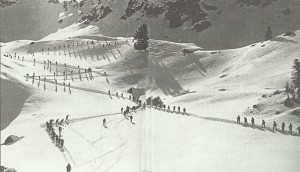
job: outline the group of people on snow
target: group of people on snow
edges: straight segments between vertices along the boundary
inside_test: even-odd
[[[277,129],[277,125],[276,121],[273,121],[273,125],[272,127],[273,131],[276,131]],[[291,122],[288,127],[290,133],[292,134],[293,132],[293,126]],[[281,131],[284,132],[285,132],[285,124],[286,126],[285,122],[282,122],[281,127]],[[262,128],[266,128],[266,121],[263,119],[262,118],[262,122],[261,124]],[[254,127],[255,127],[255,120],[252,116],[251,118],[251,126]],[[241,124],[241,117],[238,115],[236,119],[237,119],[237,123],[240,124]],[[247,117],[244,117],[244,125],[249,125],[248,122]],[[295,129],[298,131],[298,135],[300,135],[300,126],[299,126]]]
[[[57,119],[54,124],[54,119],[52,119],[46,122],[46,129],[49,134],[51,138],[56,144],[59,148],[63,149],[64,145],[64,139],[62,137],[62,126],[64,121],[67,124],[69,124],[69,115],[67,115],[66,118],[61,120]],[[58,129],[59,134],[58,132],[58,134],[56,133],[54,127],[57,127]]]

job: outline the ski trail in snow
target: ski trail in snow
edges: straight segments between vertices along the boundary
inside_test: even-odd
[[[71,162],[77,166],[77,164],[70,153],[68,149],[64,146],[64,151],[63,154],[66,158],[66,155],[64,153],[65,151],[66,153],[71,161],[73,161]]]
[[[107,116],[119,115],[122,114],[118,112],[118,113],[105,114],[92,116],[79,118],[71,119],[70,122],[71,123],[79,122],[84,120],[88,120],[96,118],[99,118]]]

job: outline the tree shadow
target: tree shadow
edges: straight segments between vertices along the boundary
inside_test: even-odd
[[[162,62],[160,65],[156,58],[148,58],[149,60],[149,70],[150,72],[148,73],[150,81],[155,81],[155,82],[160,89],[162,90],[165,95],[174,95],[179,94],[184,91],[182,87],[181,86],[169,72],[163,64]]]

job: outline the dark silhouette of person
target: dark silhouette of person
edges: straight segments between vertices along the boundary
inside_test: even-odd
[[[283,132],[285,129],[285,123],[283,121],[281,126],[282,130]]]
[[[262,120],[262,128],[266,128],[265,124],[265,120]]]
[[[244,124],[247,125],[248,125],[247,119],[248,118],[244,117]]]
[[[274,120],[273,125],[273,130],[277,129],[277,124]]]
[[[238,114],[237,119],[237,123],[240,124],[240,116]]]
[[[131,116],[133,115],[129,116],[131,123],[133,123],[133,116]]]
[[[106,129],[107,126],[106,125],[106,119],[104,117],[103,121],[103,125]]]
[[[71,172],[71,165],[68,163],[67,167],[66,165],[67,172]]]
[[[253,117],[252,116],[251,121],[252,127],[256,126],[255,125],[255,121]]]
[[[291,123],[289,125],[289,130],[292,135],[292,127],[293,127]]]

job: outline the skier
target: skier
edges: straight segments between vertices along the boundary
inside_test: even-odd
[[[52,125],[54,120],[52,118],[49,122],[52,127]]]
[[[61,145],[60,145],[62,149],[64,146],[64,139],[61,139]]]
[[[131,100],[131,95],[129,95],[129,100]]]
[[[116,97],[118,97],[118,92],[116,92]]]
[[[48,132],[50,128],[50,127],[49,123],[50,122],[46,121],[46,128]]]
[[[71,172],[71,165],[68,163],[67,167],[66,165],[67,172]]]
[[[73,70],[71,70],[71,77],[72,81],[74,81],[73,78]]]
[[[168,110],[169,111],[170,111],[170,107],[169,104],[167,108]]]
[[[27,72],[26,77],[26,81],[28,81],[29,74]]]
[[[35,58],[34,61],[34,65],[32,66],[35,66]]]
[[[183,114],[186,114],[186,108],[183,108]]]
[[[237,119],[237,123],[240,124],[240,116],[238,114]]]
[[[58,139],[56,143],[59,148],[61,144],[61,139],[63,138],[59,137],[58,138]]]
[[[131,123],[133,123],[134,125],[133,120],[133,116],[131,116],[133,115],[129,116]]]
[[[282,130],[282,133],[284,131],[285,127],[285,123],[283,121],[281,126]]]
[[[180,114],[180,106],[178,106],[178,111]]]
[[[103,127],[107,128],[106,123],[106,119],[104,117],[103,122]]]
[[[58,135],[55,134],[55,140],[57,145],[58,143],[59,140],[57,139],[59,139]]]
[[[69,115],[67,115],[65,120],[68,125],[69,122]]]
[[[123,92],[121,95],[122,99],[123,97]]]
[[[289,125],[289,130],[292,135],[292,127],[293,127],[291,123]]]
[[[108,94],[110,97],[110,90],[108,90]]]
[[[61,136],[62,127],[60,125],[59,128],[59,136]]]
[[[265,124],[265,120],[262,120],[262,128],[266,128]]]
[[[247,125],[248,125],[247,119],[248,118],[244,117],[244,124]]]
[[[123,114],[123,106],[121,109],[121,113]]]
[[[273,130],[277,129],[277,124],[274,120],[273,125]]]
[[[256,126],[255,125],[255,122],[253,117],[252,116],[251,121],[252,127]]]
[[[52,128],[51,127],[51,132],[52,140],[55,140],[56,136],[55,135],[54,129]]]
[[[176,107],[174,105],[173,108],[173,113],[175,111]]]
[[[64,80],[65,82],[65,75],[66,75],[64,70],[63,74]]]

